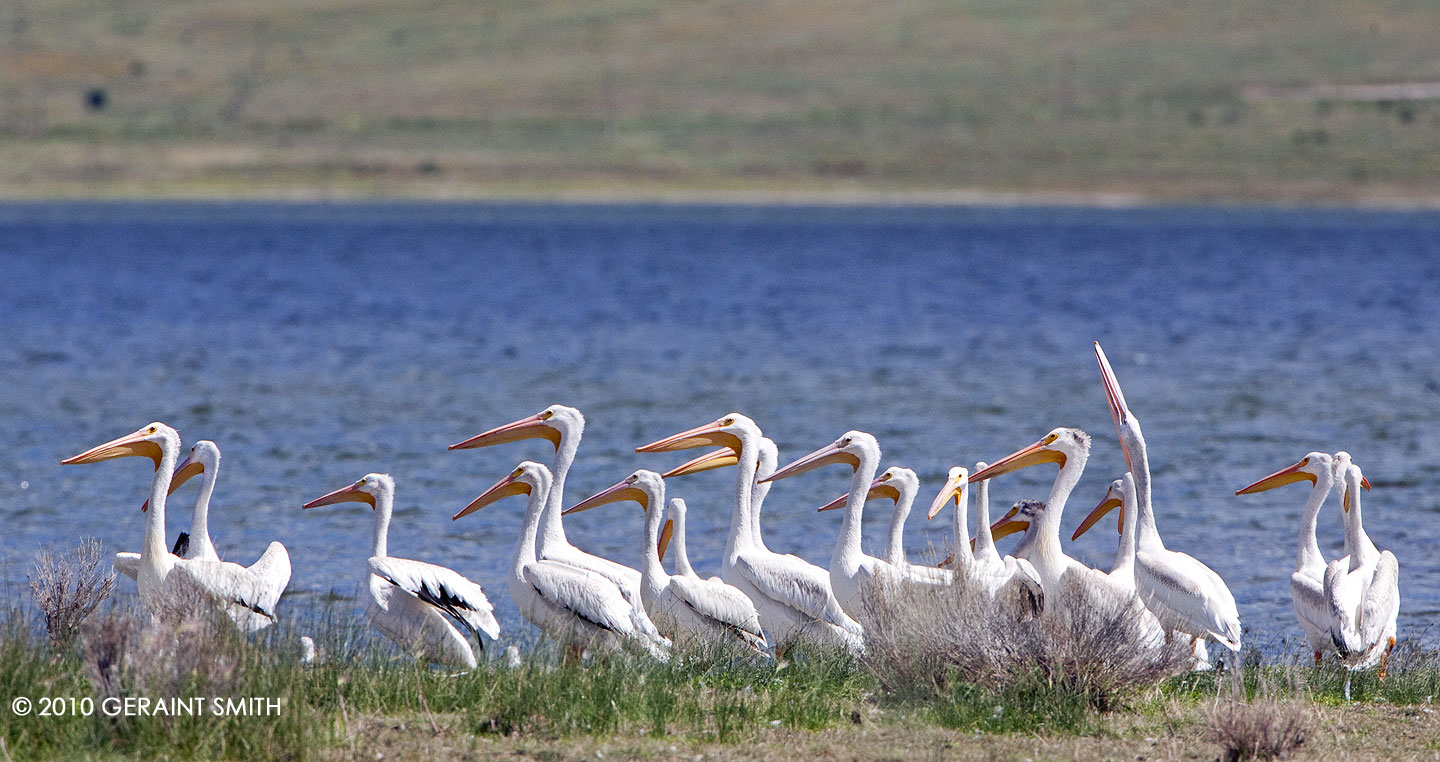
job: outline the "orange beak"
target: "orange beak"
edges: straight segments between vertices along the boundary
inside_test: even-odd
[[[825,465],[841,463],[849,465],[854,469],[858,469],[860,462],[857,456],[843,451],[837,443],[832,443],[778,470],[759,482],[763,483],[786,478],[810,471]]]
[[[173,494],[179,487],[192,478],[204,472],[204,463],[188,457],[179,464],[173,473],[171,482],[166,494]],[[141,507],[142,512],[148,512],[148,499]]]
[[[657,552],[659,559],[663,561],[674,531],[673,520],[667,519],[661,530],[657,545]]]
[[[1109,512],[1117,507],[1121,509],[1117,530],[1123,533],[1124,508],[1123,502],[1120,497],[1114,495],[1116,490],[1112,484],[1105,497],[1083,520],[1072,536],[1072,541],[1083,535],[1095,524]]]
[[[375,497],[369,493],[358,489],[363,480],[346,487],[341,488],[311,501],[303,505],[302,510],[310,508],[347,502],[361,502],[369,504],[371,508],[375,509]]]
[[[724,447],[718,450],[702,455],[662,474],[663,478],[686,475],[736,465],[739,461],[738,452],[728,447]]]
[[[1047,448],[1054,439],[1048,436],[999,460],[969,477],[971,483],[988,479],[1028,467],[1046,463],[1056,463],[1063,467],[1067,457],[1061,452]]]
[[[163,458],[163,451],[159,445],[145,438],[153,433],[146,427],[97,446],[79,454],[62,460],[61,465],[86,464],[128,456],[142,456],[152,458],[157,471]]]
[[[681,432],[672,436],[636,448],[636,452],[665,452],[709,446],[726,447],[738,452],[742,446],[740,439],[731,433],[724,431],[724,419],[719,419],[711,423]]]
[[[1018,520],[1014,518],[1018,513],[1018,507],[1013,507],[998,520],[992,524],[990,528],[993,540],[997,540],[1015,533],[1024,531],[1029,528],[1030,524],[1029,520]]]
[[[544,422],[550,418],[543,412],[484,432],[461,442],[449,446],[448,450],[470,449],[534,438],[541,438],[549,440],[557,450],[560,444],[560,432]]]
[[[514,472],[499,481],[476,498],[468,505],[453,516],[451,520],[456,520],[505,497],[522,494],[531,494],[531,486],[527,483],[517,480],[524,472],[524,468],[517,468]]]
[[[1308,457],[1293,465],[1271,474],[1237,491],[1236,495],[1257,493],[1304,480],[1309,480],[1313,485],[1317,480],[1317,476],[1300,470],[1308,464]]]
[[[867,493],[867,499],[888,498],[898,503],[900,496],[899,490],[888,482],[888,478],[882,475],[873,481]],[[829,511],[844,508],[848,500],[848,492],[817,509],[817,512]]]
[[[1127,464],[1127,468],[1133,470],[1131,455],[1123,437],[1119,437],[1122,422],[1126,421],[1130,415],[1118,381],[1102,348],[1096,340],[1094,347],[1106,393],[1107,401],[1117,432]]]
[[[648,495],[642,490],[633,486],[633,483],[626,479],[584,500],[572,507],[561,512],[565,515],[587,510],[605,504],[626,501],[633,501],[639,503],[642,509],[648,509]]]
[[[949,500],[953,498],[957,507],[961,505],[962,498],[969,482],[968,472],[962,468],[952,468],[947,481],[930,506],[927,518],[932,520],[945,506]]]

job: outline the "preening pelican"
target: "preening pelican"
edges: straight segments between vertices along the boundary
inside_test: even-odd
[[[513,600],[523,616],[547,634],[569,648],[572,656],[591,650],[616,650],[628,644],[640,646],[658,659],[668,660],[668,642],[659,641],[645,632],[636,620],[634,608],[612,581],[602,575],[554,560],[540,559],[536,556],[537,534],[552,482],[550,471],[540,464],[525,460],[512,472],[485,491],[454,516],[455,520],[508,496],[524,494],[528,496],[522,528],[514,549],[508,584]]]
[[[908,561],[903,544],[903,534],[904,524],[912,508],[919,486],[918,477],[913,470],[901,467],[890,467],[873,481],[866,495],[866,499],[891,499],[895,504],[887,537],[885,561],[895,567],[913,581],[932,584],[948,584],[953,578],[952,572],[942,568],[913,564]],[[849,496],[848,491],[817,510],[822,511],[837,510],[846,507]]]
[[[863,652],[863,629],[845,613],[832,593],[827,572],[794,556],[775,554],[753,542],[752,497],[759,460],[760,429],[748,418],[735,412],[716,421],[637,448],[637,452],[662,452],[711,446],[726,447],[735,453],[738,467],[731,525],[721,566],[721,579],[743,591],[755,605],[763,628],[781,652],[801,640],[825,647],[841,647],[857,654]]]
[[[551,470],[553,482],[542,496],[544,506],[536,549],[537,557],[544,560],[555,561],[604,576],[616,585],[632,606],[637,624],[656,641],[664,640],[644,609],[640,588],[641,572],[627,566],[586,552],[571,544],[567,539],[562,522],[565,479],[574,460],[585,426],[584,416],[575,408],[557,404],[548,407],[539,413],[487,431],[451,446],[450,450],[477,448],[534,438],[546,439],[555,446],[555,457]]]
[[[1043,612],[1045,603],[1044,588],[1034,567],[1026,560],[1000,555],[994,546],[989,519],[988,480],[977,482],[975,486],[977,496],[976,539],[970,541],[966,526],[970,486],[968,469],[957,466],[949,470],[946,483],[929,508],[928,518],[933,519],[953,498],[955,509],[953,520],[953,549],[951,561],[954,567],[953,577],[964,589],[977,592],[992,600],[1000,599],[1014,602],[1025,619]],[[979,472],[987,466],[983,461],[975,466]]]
[[[663,571],[658,549],[661,522],[664,511],[665,486],[661,475],[642,468],[620,482],[566,510],[567,514],[614,502],[631,501],[638,502],[644,513],[644,528],[642,534],[642,593],[645,607],[664,635],[673,641],[692,645],[720,645],[737,647],[765,654],[766,642],[755,607],[743,592],[719,580],[702,580],[693,574],[670,576]]]
[[[768,482],[791,477],[829,464],[842,464],[852,467],[852,483],[846,502],[841,526],[830,561],[830,583],[835,595],[847,614],[863,624],[869,620],[868,606],[872,599],[901,584],[921,584],[908,577],[903,571],[883,560],[864,553],[861,547],[863,509],[866,495],[877,471],[881,455],[877,441],[869,433],[853,430],[846,433],[832,443],[809,454],[780,469],[762,481]],[[938,580],[928,584],[944,584]]]
[[[372,626],[419,660],[474,670],[477,661],[468,641],[440,612],[448,614],[474,634],[483,649],[485,636],[494,641],[499,635],[499,625],[493,614],[493,607],[479,585],[445,566],[388,556],[388,529],[392,515],[395,486],[390,475],[371,473],[356,482],[303,504],[304,509],[347,502],[357,502],[369,504],[374,512],[371,556],[366,560],[364,601],[366,614]]]
[[[1117,378],[1097,341],[1094,346],[1110,410],[1129,469],[1134,478],[1138,504],[1138,530],[1135,574],[1142,598],[1167,629],[1202,638],[1208,636],[1232,651],[1240,651],[1242,630],[1234,597],[1220,576],[1203,563],[1187,554],[1166,548],[1159,535],[1154,516],[1148,454],[1138,418],[1128,409]]]
[[[194,509],[189,534],[181,533],[172,552],[180,557],[193,560],[220,561],[208,531],[208,514],[210,501],[218,474],[220,451],[212,440],[200,440],[193,445],[187,458],[176,466],[167,493],[171,494],[196,475],[203,476]],[[246,568],[256,579],[257,588],[261,594],[259,604],[264,610],[273,611],[288,584],[291,574],[291,563],[286,548],[279,541],[272,541],[257,561]],[[140,553],[120,552],[115,555],[115,567],[134,580],[138,571]],[[267,626],[270,622],[263,618],[254,618],[251,623],[260,627]],[[141,510],[148,510],[148,502]]]
[[[209,598],[219,603],[242,631],[252,632],[274,622],[274,610],[263,606],[266,595],[250,571],[234,563],[179,558],[165,548],[165,502],[178,458],[181,438],[174,429],[161,422],[154,422],[143,428],[64,460],[61,464],[86,464],[127,456],[149,457],[156,465],[151,487],[145,532],[136,580],[141,600],[158,619],[173,621],[185,615],[197,596]]]
[[[1237,491],[1237,495],[1256,493],[1304,480],[1310,480],[1313,486],[1304,508],[1298,542],[1296,569],[1291,576],[1292,599],[1297,618],[1312,649],[1314,661],[1318,666],[1324,653],[1336,650],[1330,635],[1332,614],[1324,592],[1325,560],[1316,538],[1316,519],[1334,483],[1333,459],[1328,453],[1310,452],[1297,463],[1267,476]]]
[[[1350,456],[1342,452],[1335,456],[1335,469],[1341,480],[1343,513],[1349,554],[1330,563],[1325,571],[1323,587],[1332,614],[1330,636],[1343,663],[1352,670],[1364,669],[1379,665],[1381,678],[1385,677],[1390,653],[1394,646],[1399,606],[1398,563],[1392,552],[1377,549],[1363,529],[1360,492],[1363,478],[1359,467],[1350,462]]]

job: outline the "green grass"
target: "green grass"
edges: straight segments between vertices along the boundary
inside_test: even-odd
[[[1000,3],[989,0],[901,0],[879,6],[854,0],[682,3],[628,0],[480,4],[435,0],[418,9],[377,2],[223,0],[180,6],[158,0],[55,0],[0,5],[0,186],[6,194],[142,195],[166,191],[502,195],[597,189],[640,192],[680,189],[1106,191],[1165,198],[1349,199],[1399,194],[1433,197],[1440,166],[1440,102],[1317,102],[1294,96],[1305,86],[1436,80],[1433,29],[1440,27],[1440,6],[1421,0],[1320,0],[1302,5],[1063,0]],[[104,92],[104,109],[86,108],[90,91]]]

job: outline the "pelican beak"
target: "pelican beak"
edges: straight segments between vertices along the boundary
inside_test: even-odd
[[[86,464],[128,456],[142,456],[152,458],[158,471],[163,457],[163,452],[159,444],[145,438],[155,433],[151,428],[147,427],[97,446],[77,455],[62,460],[61,465]]]
[[[1367,478],[1362,475],[1361,486],[1367,491],[1371,491],[1371,484],[1369,483]]]
[[[889,478],[883,475],[873,481],[867,493],[866,499],[888,498],[898,503],[900,496],[899,490],[887,482]],[[848,499],[848,493],[841,495],[825,505],[818,508],[817,512],[827,511],[840,509],[846,506]]]
[[[1300,470],[1307,465],[1309,458],[1307,457],[1293,465],[1269,475],[1237,491],[1237,495],[1255,493],[1267,490],[1308,479],[1313,485],[1318,478],[1314,475]]]
[[[552,416],[546,411],[484,432],[461,442],[449,446],[448,450],[470,449],[534,438],[548,439],[558,451],[560,444],[560,432],[545,422]]]
[[[1099,364],[1108,404],[1121,446],[1129,469],[1133,470],[1129,448],[1124,437],[1120,435],[1122,423],[1127,421],[1130,414],[1117,379],[1103,350],[1097,340],[1094,345],[1097,360]]]
[[[725,431],[725,419],[719,419],[711,423],[684,431],[669,437],[636,448],[636,452],[664,452],[710,446],[726,447],[738,452],[742,446],[740,439],[735,435]]]
[[[1347,514],[1349,513],[1351,505],[1351,496],[1350,491],[1347,487],[1344,492],[1342,498],[1342,504],[1343,512]]]
[[[949,568],[954,562],[954,556],[955,555],[951,554],[937,564],[937,568]],[[973,549],[973,539],[972,541],[972,551]]]
[[[1011,534],[1024,531],[1029,528],[1030,524],[1028,520],[1015,519],[1018,513],[1018,507],[1013,507],[990,527],[993,540],[998,540]]]
[[[927,519],[933,519],[945,506],[952,497],[957,507],[961,505],[961,501],[969,483],[968,473],[963,469],[952,469],[951,474],[941,491],[937,494],[928,511]]]
[[[667,519],[661,531],[657,545],[657,552],[659,559],[663,561],[665,555],[673,535],[674,528],[673,524],[673,520]]]
[[[648,497],[645,492],[636,487],[627,479],[620,482],[584,500],[568,509],[562,511],[562,516],[586,510],[605,504],[626,501],[633,501],[639,503],[642,509],[648,509]]]
[[[369,504],[371,508],[375,508],[375,497],[369,493],[358,489],[363,483],[363,480],[343,488],[334,491],[306,503],[301,507],[304,509],[347,502],[361,502]]]
[[[503,478],[476,498],[452,517],[452,521],[458,519],[505,497],[531,493],[531,485],[517,480],[524,472],[524,468],[518,468],[509,475]]]
[[[841,463],[849,465],[854,469],[858,469],[860,462],[857,456],[843,451],[837,442],[826,446],[778,470],[759,482],[763,483],[786,478],[818,468],[825,465]]]
[[[203,462],[193,460],[188,455],[187,458],[178,465],[173,473],[172,479],[166,495],[173,494],[181,486],[196,475],[204,472]],[[142,512],[148,512],[148,499],[141,507]]]
[[[1048,435],[1042,439],[993,463],[987,467],[969,477],[969,482],[973,483],[1032,466],[1047,463],[1056,463],[1063,467],[1066,461],[1065,453],[1047,448],[1054,440],[1054,435]]]
[[[686,475],[736,465],[739,461],[738,453],[729,447],[725,447],[700,456],[662,474],[663,478]]]
[[[1112,484],[1105,497],[1083,520],[1072,536],[1072,541],[1083,535],[1108,513],[1117,507],[1121,508],[1119,528],[1123,531],[1124,506],[1121,498],[1115,495],[1115,489]]]

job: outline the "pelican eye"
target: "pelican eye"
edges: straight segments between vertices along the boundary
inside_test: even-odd
[[[727,417],[721,421],[721,426],[730,426],[734,424],[735,420],[732,418]]]
[[[892,477],[892,472],[888,471],[880,476],[880,481],[889,481]]]
[[[520,476],[524,473],[524,467],[517,467],[511,475],[511,478],[516,478]]]
[[[539,416],[539,420],[544,421],[551,419],[554,415],[554,411],[546,409]]]
[[[1041,442],[1042,445],[1048,445],[1056,441],[1059,435],[1052,433],[1044,438]]]
[[[154,426],[150,426],[147,430],[147,434],[152,434],[156,433],[158,429]]]

